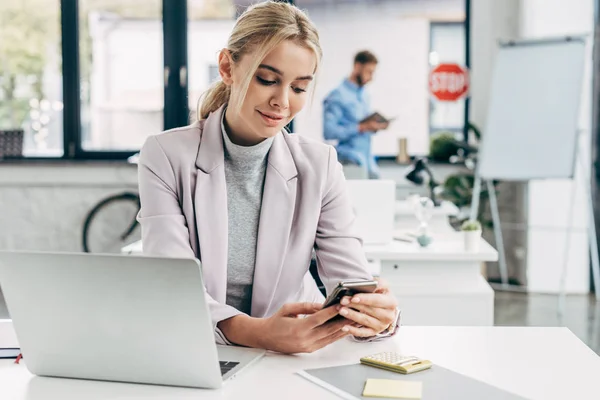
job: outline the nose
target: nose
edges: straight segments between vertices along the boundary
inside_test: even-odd
[[[270,104],[273,107],[279,108],[284,110],[289,108],[289,87],[283,87],[280,89],[278,89],[271,99]]]

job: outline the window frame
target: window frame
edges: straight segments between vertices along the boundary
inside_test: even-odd
[[[42,161],[53,162],[76,161],[122,161],[139,152],[139,149],[123,150],[87,150],[82,147],[80,61],[79,0],[60,0],[61,45],[63,104],[63,155],[59,157],[45,156],[23,157],[18,159],[4,160],[0,162],[28,162]],[[170,71],[164,91],[163,125],[165,130],[188,124],[187,96],[188,90],[187,78],[184,82],[180,81],[180,68],[187,68],[187,0],[162,0],[162,7],[164,69]]]
[[[125,150],[87,150],[82,147],[82,130],[81,121],[79,31],[79,0],[60,0],[62,78],[63,96],[63,155],[59,157],[44,156],[24,157],[18,160],[19,162],[38,161],[122,161],[139,152],[139,149]],[[163,121],[165,130],[188,124],[188,111],[187,106],[188,84],[187,79],[182,86],[179,81],[179,72],[181,68],[187,69],[187,0],[162,0],[163,26],[163,40],[164,68],[168,68],[170,72],[164,94],[164,109]],[[465,65],[470,68],[470,18],[471,0],[465,0],[465,40],[466,56]],[[464,122],[464,138],[468,138],[469,96],[465,99]],[[449,24],[444,22],[432,22],[430,27],[436,24]],[[295,0],[277,0],[293,4]],[[294,127],[291,122],[289,127],[292,132]],[[460,22],[448,22],[452,24],[464,24]],[[14,162],[14,159],[0,162]],[[431,110],[428,117],[431,118]]]
[[[452,21],[434,21],[430,22],[429,54],[433,49],[433,31],[436,27],[445,26],[464,26],[465,42],[465,57],[464,64],[469,70],[470,66],[469,60],[470,58],[469,50],[470,46],[469,39],[470,31],[469,26],[470,12],[470,0],[465,0],[466,10],[464,22]],[[468,135],[469,102],[469,96],[467,95],[464,100],[463,115],[463,127],[454,127],[448,126],[436,127],[432,127],[432,105],[434,101],[431,97],[429,100],[429,110],[428,115],[429,135],[442,131],[449,131],[458,133],[462,131],[465,142],[467,141]]]

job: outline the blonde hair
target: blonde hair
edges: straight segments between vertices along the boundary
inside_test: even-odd
[[[227,48],[230,52],[234,64],[240,61],[243,56],[252,53],[253,59],[250,71],[241,83],[241,91],[236,103],[228,105],[237,113],[240,109],[253,76],[258,67],[267,54],[284,41],[290,40],[313,51],[315,55],[318,67],[322,56],[317,29],[305,13],[296,7],[284,2],[267,1],[250,6],[238,19],[229,38]],[[231,94],[230,87],[220,80],[212,85],[201,97],[197,115],[199,120],[205,119],[213,112],[223,105],[229,102]]]

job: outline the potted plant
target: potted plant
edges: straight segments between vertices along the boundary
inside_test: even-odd
[[[479,245],[482,232],[481,225],[479,221],[475,220],[468,220],[463,222],[461,226],[461,230],[463,231],[465,250],[469,252],[477,252],[479,249]]]
[[[430,139],[430,146],[429,159],[434,162],[449,163],[452,156],[456,156],[459,148],[456,143],[456,133],[443,131],[441,132],[437,132],[432,135]]]

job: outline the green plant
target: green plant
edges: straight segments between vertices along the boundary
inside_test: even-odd
[[[439,132],[432,135],[430,141],[430,148],[429,159],[433,161],[440,162],[449,163],[450,157],[457,154],[459,148],[455,142],[455,134],[451,132]]]
[[[453,203],[462,211],[457,218],[453,218],[452,226],[459,227],[467,218],[468,210],[472,201],[474,181],[474,171],[467,169],[448,176],[442,185],[442,190],[439,197]],[[482,185],[480,195],[480,205],[476,217],[484,228],[493,228],[493,223],[491,219],[486,217],[485,213],[489,199],[489,194],[486,185]],[[476,147],[481,138],[481,133],[477,126],[472,123],[467,124],[470,136],[470,145]],[[493,181],[493,187],[497,189],[498,181]],[[448,138],[447,133],[443,133],[444,137]]]
[[[462,223],[461,228],[462,231],[480,231],[482,227],[478,220],[467,220]]]
[[[442,190],[440,194],[440,198],[451,202],[457,206],[460,210],[464,210],[470,207],[472,200],[474,180],[473,172],[461,172],[447,177],[442,186]],[[478,219],[485,228],[493,228],[493,221],[485,216],[485,212],[489,198],[489,194],[486,185],[483,185],[480,194],[480,204],[476,218]],[[463,215],[459,215],[452,225],[458,226],[464,222],[467,218]],[[494,188],[498,182],[494,180]]]

